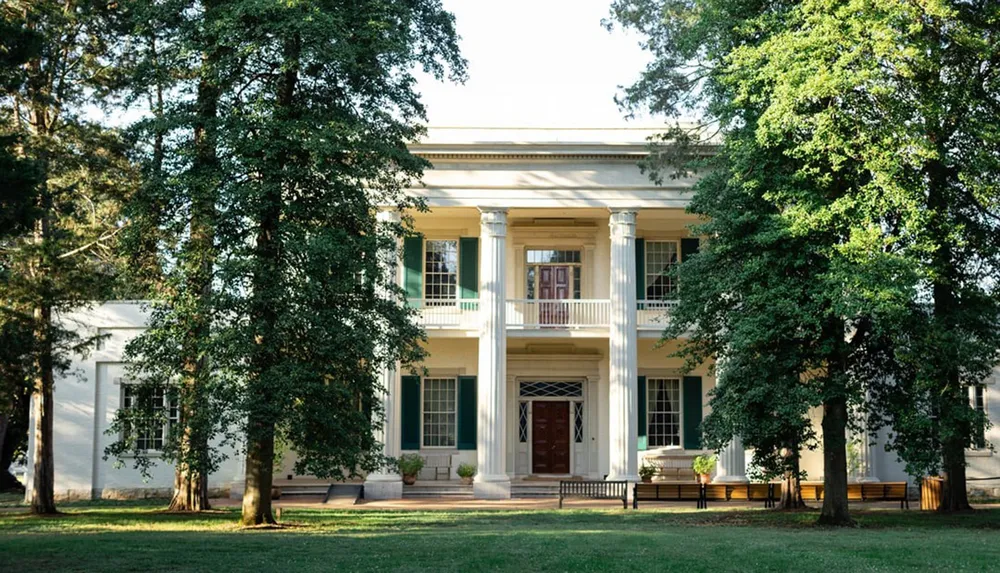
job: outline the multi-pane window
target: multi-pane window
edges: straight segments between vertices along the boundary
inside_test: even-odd
[[[679,263],[679,244],[675,241],[646,241],[645,246],[646,259],[645,264],[645,271],[646,299],[660,301],[674,299],[676,291],[676,279],[673,275],[674,267]]]
[[[971,404],[977,414],[986,417],[985,386],[981,384],[977,384],[971,388]],[[982,449],[986,448],[986,443],[985,432],[982,428],[979,433],[974,438],[972,446],[975,449]]]
[[[680,429],[681,422],[680,401],[680,380],[675,378],[655,378],[647,380],[647,437],[649,447],[679,446],[681,442]]]
[[[519,402],[519,443],[526,443],[528,438],[528,402]]]
[[[424,298],[430,301],[454,301],[457,297],[458,263],[458,240],[430,240],[426,241],[424,275]]]
[[[136,450],[141,452],[162,451],[171,426],[179,421],[179,408],[175,390],[161,388],[144,388],[135,384],[122,384],[122,409],[131,410],[134,415],[129,417],[124,430],[125,438],[134,442]]]
[[[454,447],[456,443],[457,415],[457,380],[453,378],[425,378],[423,385],[423,447]]]
[[[583,443],[583,402],[573,402],[574,410],[574,441],[577,443]]]

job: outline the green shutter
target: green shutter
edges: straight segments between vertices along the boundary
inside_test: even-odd
[[[420,450],[420,416],[421,380],[419,376],[401,376],[401,418],[400,422],[401,432],[401,450]]]
[[[477,378],[473,376],[459,376],[458,381],[457,443],[458,450],[475,450],[477,439]]]
[[[459,289],[460,293],[459,298],[464,299],[473,299],[478,298],[478,261],[479,241],[477,237],[463,237],[459,239]],[[476,310],[473,308],[466,308],[463,306],[463,310]]]
[[[686,376],[683,378],[682,399],[683,434],[683,443],[684,449],[701,449],[700,425],[702,420],[702,378],[698,376]]]
[[[697,238],[683,238],[681,241],[681,250],[682,262],[688,259],[689,257],[698,253],[700,246],[700,240]]]
[[[415,301],[424,298],[423,293],[423,237],[408,237],[404,239],[403,259],[404,267],[404,287],[407,299],[411,301]],[[417,302],[410,302],[410,306],[417,306]]]
[[[636,280],[635,278],[637,301],[641,301],[647,298],[646,292],[645,275],[645,239],[637,238],[635,242],[636,256],[635,264],[636,272]],[[642,310],[641,304],[638,309]]]
[[[638,406],[637,410],[638,426],[638,450],[646,450],[648,446],[647,435],[647,388],[645,376],[638,376],[637,395]]]

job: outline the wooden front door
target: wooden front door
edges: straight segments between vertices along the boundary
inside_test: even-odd
[[[569,402],[563,401],[534,401],[532,405],[532,473],[539,474],[570,474],[570,435]]]
[[[572,298],[570,272],[570,266],[540,266],[538,276],[538,299],[546,301],[567,300]],[[542,325],[566,325],[568,317],[568,309],[565,303],[557,302],[543,302],[539,310],[540,314],[539,318]]]

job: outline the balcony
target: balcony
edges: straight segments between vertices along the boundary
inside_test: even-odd
[[[606,331],[610,325],[610,299],[556,300],[507,299],[506,305],[507,329],[515,331],[559,332],[574,331]],[[420,312],[419,322],[427,331],[442,330],[479,331],[479,303],[478,299],[439,300],[417,299],[408,302]],[[640,331],[660,332],[667,325],[670,310],[676,305],[676,301],[662,301],[642,300],[637,303],[637,324]]]

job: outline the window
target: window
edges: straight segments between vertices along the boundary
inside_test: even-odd
[[[681,420],[680,407],[680,380],[675,378],[657,378],[647,380],[647,437],[649,447],[657,447],[680,446],[681,442],[680,429]]]
[[[123,438],[134,440],[135,448],[138,452],[162,451],[171,426],[179,422],[179,409],[176,393],[173,389],[157,388],[144,388],[136,384],[122,384],[122,409],[135,411],[136,417],[130,419],[125,426]],[[151,414],[149,418],[145,418],[147,413]]]
[[[575,443],[583,443],[583,402],[574,402],[574,439]]]
[[[646,255],[645,270],[646,299],[662,301],[672,299],[676,292],[676,279],[672,276],[673,270],[679,261],[679,243],[674,241],[646,241],[645,248]]]
[[[455,447],[456,443],[457,423],[457,378],[425,378],[423,385],[423,447]]]
[[[521,382],[519,393],[521,397],[581,397],[583,394],[582,382],[552,382],[540,381],[538,382]]]
[[[519,443],[526,443],[528,438],[528,402],[519,402]]]
[[[970,389],[971,399],[971,405],[978,415],[982,416],[984,421],[986,416],[985,391],[985,386],[981,384],[977,384]],[[972,449],[986,449],[985,427],[981,427],[972,444]]]
[[[425,255],[424,298],[430,301],[454,301],[457,297],[458,261],[458,240],[428,240],[426,244]]]

